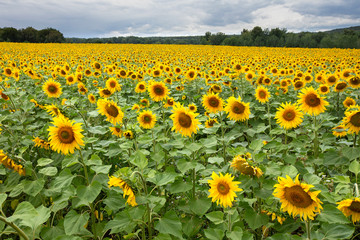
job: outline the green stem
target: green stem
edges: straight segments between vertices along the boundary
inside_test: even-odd
[[[232,228],[231,223],[231,215],[228,211],[228,230],[230,233]]]
[[[195,168],[193,168],[192,173],[193,186],[192,187],[192,193],[193,199],[196,199],[195,191],[196,183],[196,172]],[[192,155],[192,161],[195,162],[195,152],[193,152]],[[193,133],[192,135],[192,139],[193,143],[195,142],[195,138]]]
[[[267,112],[268,116],[269,128],[270,137],[272,138],[272,136],[271,129],[272,131],[271,122],[270,109],[270,105],[268,100],[267,105]]]
[[[82,152],[83,151],[79,150],[80,155],[80,159],[84,169],[84,174],[86,181],[87,185],[88,185],[90,184],[88,174],[86,165],[84,161],[83,154],[82,156]]]
[[[305,221],[306,230],[307,236],[306,240],[307,238],[307,240],[311,240],[311,232],[310,221]]]
[[[318,140],[317,125],[317,120],[315,115],[314,118],[314,157],[317,158],[319,154],[319,144]]]
[[[353,148],[357,147],[356,146],[357,135],[356,133],[354,137]]]
[[[225,132],[223,124],[224,124],[223,122],[222,111],[220,111],[220,116],[221,132],[222,136],[223,150],[223,155],[224,163],[226,163],[226,146],[224,138]]]
[[[30,240],[29,239],[27,236],[18,226],[11,222],[7,221],[5,217],[1,216],[0,217],[0,221],[2,221],[12,227],[18,234],[18,235],[26,240]]]
[[[355,194],[356,196],[354,197],[359,197],[359,189],[357,183],[354,184],[355,190]],[[356,176],[357,176],[357,175],[356,174]]]

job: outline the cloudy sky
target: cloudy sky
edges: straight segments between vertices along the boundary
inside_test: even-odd
[[[359,0],[0,0],[0,27],[7,27],[24,28],[31,26],[39,30],[44,28],[51,27],[57,29],[67,37],[86,37],[141,36],[178,36],[203,35],[207,30],[213,33],[220,32],[228,34],[240,34],[243,28],[251,30],[255,25],[264,28],[286,28],[289,32],[312,31],[322,31],[345,27],[356,26],[360,25],[360,5]]]

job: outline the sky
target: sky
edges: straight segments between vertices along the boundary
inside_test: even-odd
[[[13,27],[19,29],[31,26],[38,30],[50,27],[59,30],[66,37],[80,37],[84,38],[101,37],[136,36],[142,37],[155,36],[187,36],[204,35],[208,30],[212,33],[222,32],[226,34],[240,34],[243,29],[251,30],[254,26],[259,26],[263,29],[280,28],[286,28],[288,32],[297,32],[306,31],[315,32],[360,25],[360,4],[358,0],[217,0],[0,0],[0,27]]]

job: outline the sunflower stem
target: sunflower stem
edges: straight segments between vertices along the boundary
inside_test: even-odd
[[[307,240],[311,240],[311,230],[310,221],[305,221],[306,230],[307,236],[306,240],[307,238]]]
[[[355,190],[355,197],[359,197],[359,191],[358,184],[356,183],[354,184]],[[356,176],[357,178],[357,175]]]
[[[5,217],[1,216],[0,217],[0,221],[2,221],[6,224],[12,227],[18,234],[18,235],[26,240],[29,240],[28,236],[15,224],[11,222],[7,221],[7,219]]]
[[[268,100],[267,103],[267,112],[268,116],[269,128],[269,132],[271,139],[272,137],[272,135],[271,130],[272,130],[271,126],[271,122],[270,109],[270,105]]]
[[[357,147],[356,146],[357,135],[356,133],[354,137],[353,148]]]
[[[243,84],[244,86],[243,82],[242,73],[241,75],[240,82],[241,86],[241,90],[240,95],[241,99],[243,99],[243,94],[244,88]]]
[[[223,155],[224,163],[226,163],[226,146],[224,138],[225,131],[224,130],[222,115],[222,111],[220,111],[220,115],[221,131],[222,136],[223,150]]]
[[[84,161],[83,154],[82,156],[82,151],[79,149],[81,163],[82,163],[84,169],[84,173],[87,185],[89,185],[89,179],[86,165]]]
[[[192,192],[193,199],[196,199],[195,191],[196,181],[196,173],[195,166],[192,171],[192,176],[193,180],[192,178],[193,181]],[[192,161],[195,162],[195,152],[193,152],[192,155]],[[192,135],[192,139],[193,143],[195,142],[195,138],[193,133]]]
[[[314,149],[314,157],[317,158],[319,154],[319,144],[318,140],[317,125],[317,120],[315,115],[314,117],[314,144],[313,142],[314,146],[313,145]]]
[[[232,229],[231,220],[231,215],[229,211],[228,214],[228,230],[230,233]]]

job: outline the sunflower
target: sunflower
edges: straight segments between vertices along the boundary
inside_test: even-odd
[[[138,121],[141,127],[145,129],[152,129],[154,127],[157,120],[156,117],[156,115],[151,112],[153,111],[146,110],[142,112],[141,112],[137,118]]]
[[[205,125],[206,128],[210,128],[214,126],[215,123],[218,123],[217,119],[208,118],[210,119],[206,120]]]
[[[112,133],[112,135],[119,136],[117,137],[122,137],[123,132],[120,127],[118,127],[114,126],[116,127],[109,127]]]
[[[126,130],[128,131],[123,132],[123,136],[127,139],[133,139],[134,135],[132,131],[130,130]]]
[[[88,95],[88,99],[90,103],[95,104],[96,103],[96,99],[94,95],[91,93]]]
[[[49,138],[48,138],[52,150],[62,154],[66,155],[70,153],[74,153],[74,148],[80,149],[80,146],[84,146],[84,143],[82,139],[84,136],[80,133],[84,130],[81,129],[81,123],[75,123],[75,121],[67,119],[67,118],[61,115],[55,118],[54,117],[52,124],[55,125],[48,128],[49,134]]]
[[[193,69],[191,69],[187,71],[185,75],[187,79],[191,80],[190,81],[194,80],[197,76],[197,74],[195,70]]]
[[[172,130],[175,130],[175,132],[181,133],[182,136],[188,136],[190,137],[192,133],[196,133],[198,128],[199,123],[200,124],[199,120],[195,118],[198,114],[198,113],[191,112],[189,109],[185,108],[181,105],[180,104],[176,104],[172,110],[173,114],[169,118],[173,120],[173,125]]]
[[[154,101],[158,102],[163,100],[166,99],[169,91],[167,87],[164,82],[153,82],[149,85],[148,89],[150,96]]]
[[[121,109],[114,101],[105,99],[99,99],[97,102],[97,108],[101,114],[107,117],[107,121],[108,121],[115,125],[118,123],[122,123],[122,120],[124,115]]]
[[[343,125],[338,125],[340,126],[337,126],[333,128],[331,129],[333,129],[332,134],[336,137],[340,137],[340,138],[345,136],[347,135],[347,131]]]
[[[50,148],[50,143],[44,140],[39,138],[40,137],[37,137],[32,140],[35,144],[35,147],[39,147],[44,149],[47,150]]]
[[[162,74],[162,70],[158,68],[157,68],[153,70],[152,73],[153,77],[160,77]]]
[[[197,106],[193,103],[188,105],[188,109],[192,112],[196,112],[197,110]]]
[[[149,107],[150,105],[149,100],[147,99],[141,99],[140,102],[140,107]]]
[[[319,94],[324,95],[329,93],[330,91],[330,90],[329,86],[325,84],[321,84],[318,89]]]
[[[208,180],[209,186],[210,184],[210,188],[209,190],[210,194],[207,198],[212,198],[212,202],[216,202],[218,206],[219,205],[223,206],[224,208],[229,207],[231,207],[235,197],[237,196],[235,192],[243,191],[237,186],[241,182],[233,181],[234,177],[232,177],[230,173],[225,174],[225,176],[220,173],[220,176],[213,172],[211,178],[212,176],[212,180]]]
[[[350,69],[345,69],[341,72],[340,76],[344,79],[346,80],[352,77],[353,75],[352,76],[353,71]]]
[[[3,151],[4,150],[0,150],[0,164],[4,165],[6,168],[11,169],[17,172],[21,176],[25,176],[26,174],[24,167],[22,165],[15,163],[15,161],[9,158]]]
[[[298,96],[299,99],[298,102],[300,105],[300,109],[304,112],[310,115],[314,115],[314,116],[318,115],[326,110],[326,106],[330,104],[324,99],[325,98],[319,96],[318,92],[311,86],[311,87],[306,88],[302,89]]]
[[[256,88],[255,93],[256,100],[257,100],[261,103],[265,103],[269,101],[270,94],[267,88],[260,86]]]
[[[114,186],[119,187],[123,190],[123,195],[124,199],[127,195],[128,197],[126,203],[132,206],[137,206],[135,195],[133,191],[129,185],[123,180],[117,177],[113,176],[109,176],[108,186],[110,187]]]
[[[136,110],[137,113],[140,109],[140,106],[138,104],[134,104],[131,109],[132,110]]]
[[[138,83],[135,88],[135,92],[138,93],[142,93],[146,91],[146,82],[144,81],[142,81]]]
[[[106,88],[110,90],[110,92],[114,93],[116,91],[121,91],[121,86],[115,78],[110,78],[106,81],[105,85],[106,83]]]
[[[299,215],[301,219],[306,221],[309,219],[313,220],[316,215],[316,213],[320,213],[322,208],[321,203],[317,196],[322,191],[317,191],[311,192],[310,189],[314,186],[304,183],[300,183],[298,174],[294,182],[287,174],[286,178],[278,177],[278,182],[280,183],[274,185],[275,189],[273,193],[274,196],[280,199],[281,205],[282,210],[287,212],[294,217]]]
[[[111,96],[114,92],[111,90],[107,88],[99,88],[99,93],[100,97],[105,98],[107,98]]]
[[[164,106],[165,108],[172,107],[174,106],[175,102],[173,98],[171,97],[169,98],[167,98]]]
[[[227,104],[224,110],[228,113],[228,117],[232,120],[239,121],[244,121],[248,119],[249,119],[250,111],[250,106],[249,108],[250,103],[246,103],[242,102],[240,97],[236,98],[232,96],[233,97],[228,98],[227,100]]]
[[[293,85],[295,90],[298,90],[304,87],[306,83],[302,80],[299,80],[293,83]]]
[[[352,222],[354,223],[360,220],[360,198],[357,197],[353,199],[346,199],[340,202],[337,202],[338,206],[337,208],[343,213],[346,217],[351,216]]]
[[[222,92],[222,90],[221,86],[217,84],[213,84],[210,89],[211,92],[218,93]]]
[[[79,82],[81,83],[78,83],[77,88],[78,86],[78,92],[83,95],[85,95],[88,91],[88,90],[83,83]]]
[[[240,155],[238,155],[234,157],[231,163],[231,168],[235,170],[235,171],[239,171],[240,173],[244,175],[261,177],[263,174],[262,170],[260,168],[256,167],[250,165],[248,161],[247,162],[248,157]]]
[[[300,110],[298,106],[296,104],[286,103],[282,103],[280,107],[278,108],[275,117],[276,121],[277,119],[277,124],[286,129],[290,129],[298,127],[302,122],[303,114]]]
[[[346,89],[348,85],[347,82],[343,81],[341,81],[337,83],[336,84],[334,88],[334,91],[337,92],[342,92]]]
[[[356,102],[353,98],[349,97],[346,97],[346,98],[343,102],[344,107],[347,108],[353,106],[357,105],[356,104]]]
[[[62,115],[62,113],[61,113],[59,108],[56,105],[52,104],[50,105],[45,105],[44,108],[52,117],[56,117]]]
[[[347,129],[350,134],[354,133],[358,134],[360,130],[360,109],[356,106],[355,105],[355,110],[351,110],[351,108],[347,108],[349,109],[345,112],[345,116],[342,121],[342,125]]]
[[[50,79],[47,80],[42,87],[42,88],[44,92],[48,97],[52,97],[57,98],[62,94],[61,84],[58,82],[57,82],[50,78]]]
[[[358,76],[354,76],[354,77],[349,78],[348,82],[352,88],[356,88],[354,89],[360,88],[360,78]]]
[[[330,74],[331,75],[327,75],[325,78],[325,82],[328,86],[332,86],[337,83],[338,79],[335,74]]]
[[[5,74],[5,76],[10,77],[12,76],[13,72],[11,68],[10,67],[6,67],[5,69],[4,67],[4,70],[3,74]]]
[[[211,94],[205,95],[204,94],[203,99],[202,103],[204,107],[208,112],[212,113],[216,113],[223,110],[223,100],[217,95],[219,94],[209,93]]]
[[[75,84],[77,80],[73,75],[69,75],[67,76],[66,77],[66,84],[69,85]]]

